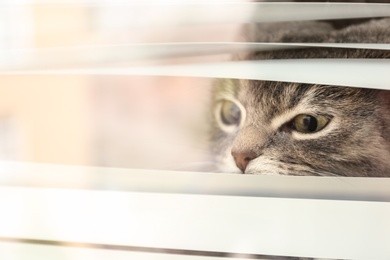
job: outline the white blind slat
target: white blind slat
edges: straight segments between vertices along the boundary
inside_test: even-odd
[[[0,187],[0,205],[2,212],[0,227],[0,237],[22,238],[43,240],[130,246],[154,248],[164,248],[218,252],[292,256],[343,259],[387,259],[390,254],[390,227],[388,223],[390,216],[390,202],[352,201],[228,196],[123,192],[118,191],[45,189],[10,187]]]
[[[166,59],[178,57],[182,57],[242,52],[247,51],[265,51],[298,48],[316,47],[337,48],[369,49],[376,50],[390,50],[390,44],[352,44],[314,43],[286,43],[234,42],[183,42],[179,43],[132,44],[116,45],[110,45],[106,46],[102,45],[62,47],[53,48],[20,49],[6,50],[0,51],[0,56],[13,61],[17,57],[24,56],[29,58],[29,68],[46,67],[51,68],[65,66],[93,66],[97,64],[110,64],[114,65],[120,63],[136,61]],[[13,66],[5,64],[4,69],[8,69]]]
[[[356,87],[383,89],[390,89],[388,82],[389,60],[385,59],[294,59],[286,60],[282,59],[280,60],[242,61],[218,63],[162,66],[151,66],[111,68],[48,70],[6,71],[1,71],[0,75],[38,75],[61,74],[100,75],[128,75],[173,76],[205,77],[214,78],[227,78],[295,82],[311,84],[319,84]]]
[[[323,177],[309,176],[302,177],[290,176],[273,176],[251,175],[244,176],[237,174],[218,174],[199,172],[160,171],[94,167],[69,166],[49,164],[27,163],[8,162],[2,161],[0,165],[0,185],[39,188],[77,189],[147,192],[158,193],[170,193],[216,195],[239,196],[282,197],[288,198],[354,200],[390,202],[390,178],[363,178]]]
[[[54,7],[59,8],[66,8],[73,5],[78,5],[92,9],[101,8],[115,12],[122,17],[122,25],[115,23],[116,28],[130,26],[149,26],[150,24],[161,25],[187,25],[206,24],[229,23],[268,22],[311,20],[350,18],[385,17],[390,16],[390,4],[354,3],[298,3],[284,2],[280,3],[248,2],[235,2],[171,3],[167,2],[162,4],[155,2],[151,4],[130,3],[126,4],[121,3],[91,4],[76,3],[72,2],[68,4],[60,3],[56,6],[55,4],[47,4],[44,2],[36,8]],[[156,13],[151,20],[146,13],[139,13],[140,9],[147,10],[148,13]],[[17,8],[21,5],[3,5],[3,9],[10,8]]]
[[[110,249],[88,248],[77,248],[66,246],[44,245],[13,242],[0,242],[0,255],[1,259],[14,260],[30,260],[53,259],[64,259],[65,255],[67,260],[105,260],[109,259],[122,260],[127,260],[131,259],[138,260],[225,260],[228,259],[224,257],[210,256],[187,255],[183,254],[172,254],[152,252],[141,252]],[[235,257],[234,260],[243,260],[248,258],[241,258]]]

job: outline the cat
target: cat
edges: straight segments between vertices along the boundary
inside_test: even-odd
[[[211,148],[217,171],[235,173],[277,175],[318,176],[389,177],[390,177],[390,91],[382,90],[269,81],[226,79],[216,79],[212,91]],[[267,42],[390,43],[390,18],[382,18],[336,27],[330,22],[311,21],[307,22],[271,23],[248,25],[244,31],[249,41]],[[275,51],[255,52],[234,58],[250,60],[271,59],[322,58],[390,58],[390,50],[382,50],[328,48],[307,48]],[[389,75],[383,75],[384,80]]]

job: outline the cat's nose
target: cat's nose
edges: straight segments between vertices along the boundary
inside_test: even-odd
[[[232,155],[238,168],[244,173],[246,168],[250,161],[256,158],[257,157],[256,153],[250,151],[248,152],[238,152],[232,151]]]

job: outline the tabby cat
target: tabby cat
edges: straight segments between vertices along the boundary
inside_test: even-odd
[[[390,177],[390,91],[381,90],[282,82],[224,79],[218,79],[213,89],[213,114],[212,149],[218,171],[251,174],[331,176]],[[308,22],[276,23],[248,26],[246,33],[249,37],[249,41],[266,42],[318,42],[341,43],[390,43],[390,18],[366,21],[346,26],[336,26],[329,22]],[[306,48],[250,53],[238,59],[256,60],[261,59],[333,58],[390,58],[390,50],[382,50],[329,48]],[[383,75],[383,79],[390,80],[389,75]]]

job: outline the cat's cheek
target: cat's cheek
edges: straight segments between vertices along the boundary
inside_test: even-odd
[[[258,158],[251,161],[245,171],[245,174],[270,175],[279,175],[283,174],[280,168],[275,165],[274,161],[265,157],[261,156],[263,157],[258,157]]]

